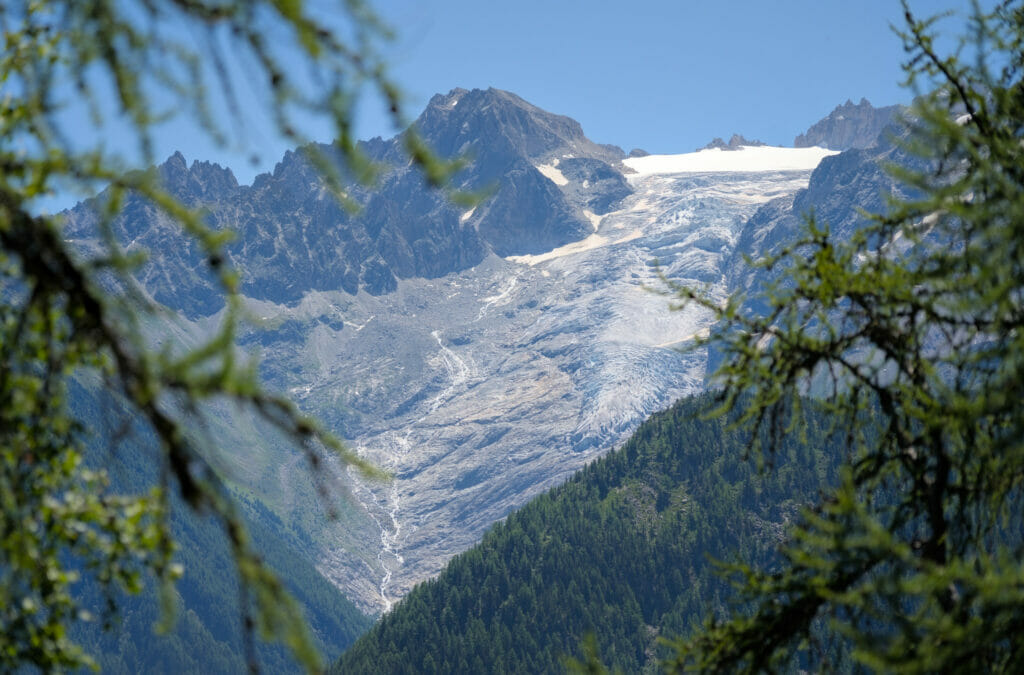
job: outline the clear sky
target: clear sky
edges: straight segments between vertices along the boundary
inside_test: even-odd
[[[504,88],[547,110],[576,118],[592,140],[656,153],[689,152],[713,139],[737,133],[772,144],[785,145],[841,102],[866,97],[877,106],[909,102],[913,94],[901,88],[903,48],[890,26],[903,23],[899,0],[586,0],[369,0],[398,34],[386,53],[395,77],[407,93],[409,114],[415,117],[433,94],[457,87]],[[157,158],[181,150],[188,160],[212,160],[231,167],[241,182],[250,182],[256,173],[270,170],[288,147],[286,142],[261,131],[257,121],[249,137],[260,160],[252,162],[253,147],[242,152],[216,148],[184,122],[174,122],[157,139]],[[361,106],[356,128],[360,138],[394,135],[379,103],[368,101]],[[913,0],[912,5],[922,16],[948,7],[966,13],[970,0]],[[327,126],[304,128],[306,135],[320,141],[332,140]],[[948,20],[949,32],[959,32],[960,22]],[[83,126],[81,134],[95,133]]]
[[[377,4],[401,33],[392,64],[418,108],[433,94],[456,86],[509,89],[540,107],[578,119],[591,140],[657,152],[688,152],[716,137],[738,133],[773,144],[791,144],[794,137],[846,99],[866,97],[877,106],[909,101],[909,93],[901,89],[903,48],[889,24],[901,22],[903,13],[897,0],[692,0],[615,2],[601,1],[517,0],[513,2],[483,2],[471,0],[392,0]]]
[[[843,102],[865,97],[877,106],[909,102],[912,94],[902,87],[904,50],[891,25],[903,25],[903,11],[897,0],[517,0],[378,0],[375,5],[398,33],[390,53],[392,68],[409,95],[410,111],[419,112],[433,94],[457,87],[507,89],[542,108],[578,119],[592,141],[657,152],[688,152],[715,138],[737,133],[772,144],[791,145],[795,136]],[[392,134],[374,106],[365,106],[359,128],[361,137]],[[945,7],[967,12],[969,0],[916,0],[911,7],[922,16]]]

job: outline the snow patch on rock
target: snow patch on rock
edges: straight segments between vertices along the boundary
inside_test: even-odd
[[[545,165],[538,165],[535,167],[540,173],[559,186],[565,186],[569,182],[562,173],[554,164],[547,164]]]

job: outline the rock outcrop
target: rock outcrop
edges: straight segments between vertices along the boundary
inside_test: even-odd
[[[874,107],[863,97],[856,105],[849,100],[834,109],[828,116],[814,124],[803,134],[797,136],[794,141],[794,147],[807,147],[818,146],[836,150],[860,149],[869,148],[875,144],[885,129],[896,122],[902,106]]]
[[[188,165],[178,152],[157,169],[162,182],[174,196],[192,208],[202,209],[209,225],[238,234],[226,250],[231,263],[244,272],[241,291],[250,298],[294,305],[308,292],[339,290],[352,294],[362,290],[378,295],[394,291],[400,278],[436,278],[477,265],[491,252],[500,256],[540,253],[587,237],[593,230],[593,216],[605,213],[632,191],[616,165],[625,155],[620,148],[592,143],[575,120],[541,110],[507,91],[458,89],[433,98],[414,126],[440,157],[466,157],[468,166],[454,177],[455,189],[492,194],[470,211],[459,207],[442,191],[428,188],[419,170],[408,165],[401,136],[386,141],[378,138],[362,144],[363,150],[385,168],[379,184],[368,190],[350,181],[347,196],[359,209],[347,210],[326,188],[307,156],[310,149],[335,158],[338,150],[325,144],[287,153],[271,173],[259,175],[250,186],[240,186],[229,170],[202,161]],[[130,250],[147,250],[150,260],[137,272],[140,283],[156,300],[193,318],[217,312],[223,304],[210,264],[196,244],[151,203],[130,195],[112,227]],[[87,244],[99,236],[98,213],[104,194],[65,213],[67,236]]]
[[[707,144],[696,150],[718,149],[728,151],[733,151],[741,149],[743,147],[753,147],[767,145],[763,142],[758,140],[750,140],[738,134],[733,134],[727,144],[722,138],[717,137]]]

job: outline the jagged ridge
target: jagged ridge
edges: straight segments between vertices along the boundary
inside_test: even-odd
[[[827,116],[813,125],[803,134],[798,135],[794,141],[794,147],[804,147],[819,146],[835,150],[862,149],[874,145],[882,131],[894,122],[903,107],[898,105],[876,108],[866,99],[862,98],[858,104],[854,104],[849,100],[837,107]]]
[[[187,205],[205,210],[210,224],[239,233],[227,251],[232,263],[244,272],[242,293],[253,298],[294,305],[309,291],[341,290],[353,295],[362,289],[372,294],[391,292],[400,278],[434,278],[477,265],[491,252],[502,256],[543,252],[586,237],[593,228],[583,209],[602,214],[631,191],[614,164],[625,155],[620,149],[589,142],[577,121],[541,110],[507,91],[455,89],[446,96],[436,95],[414,125],[442,157],[468,156],[472,163],[455,178],[457,188],[474,191],[497,187],[493,195],[468,214],[450,201],[443,192],[427,188],[419,172],[404,159],[401,138],[370,140],[361,147],[386,168],[383,178],[371,191],[353,187],[349,196],[362,207],[356,214],[345,210],[327,191],[302,151],[288,152],[272,173],[259,175],[251,186],[239,186],[230,170],[202,161],[189,166],[178,152],[158,168],[161,179],[173,195]],[[202,252],[150,203],[130,196],[113,229],[130,250],[148,250],[151,259],[138,273],[139,280],[157,301],[194,317],[211,314],[223,305]],[[67,234],[85,246],[98,235],[95,199],[66,212]],[[563,184],[539,172],[537,165],[566,161],[568,177]],[[334,149],[321,145],[316,148],[332,157]]]

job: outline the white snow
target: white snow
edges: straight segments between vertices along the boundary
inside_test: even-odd
[[[560,170],[552,164],[550,165],[540,165],[536,166],[537,170],[543,175],[559,186],[567,185],[569,181],[565,177]]]
[[[375,317],[375,315],[371,315],[363,324],[356,324],[352,321],[348,321],[349,325],[353,326],[356,332],[360,331],[368,325]]]
[[[497,294],[481,298],[481,302],[483,302],[485,307],[481,308],[480,315],[482,315],[489,307],[507,299],[516,286],[518,281],[518,277],[511,277],[503,288]]]
[[[707,338],[710,333],[710,328],[705,326],[693,333],[684,337],[661,343],[653,346],[660,348],[674,348],[688,343],[699,338]]]
[[[591,211],[587,210],[583,210],[584,215],[585,215],[592,225],[596,232],[603,217],[595,214]]]
[[[505,259],[513,262],[525,264],[532,266],[549,260],[590,250],[601,247],[608,243],[608,238],[597,234],[592,234],[583,240],[570,243],[543,254],[513,256],[509,256]]]
[[[505,258],[509,261],[532,266],[551,260],[592,250],[609,245],[615,245],[632,241],[644,235],[640,229],[636,229],[626,235],[613,240],[608,237],[597,234],[592,234],[585,239],[567,244],[542,254],[511,256]]]
[[[658,174],[738,172],[752,172],[812,170],[826,157],[839,152],[819,147],[801,148],[788,148],[769,146],[743,146],[740,150],[726,151],[716,148],[703,150],[698,152],[672,155],[651,155],[623,160],[623,164],[637,172],[628,177],[635,178]]]
[[[619,244],[628,242],[639,238],[643,236],[643,232],[640,228],[636,228],[628,234],[612,242],[614,244]]]

